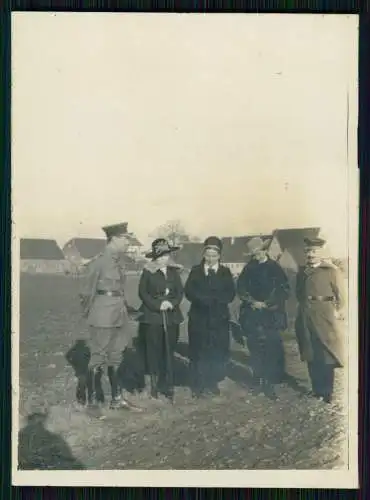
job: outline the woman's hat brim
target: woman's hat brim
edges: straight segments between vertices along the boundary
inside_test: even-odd
[[[221,246],[216,245],[212,244],[209,244],[204,246],[204,251],[203,249],[204,253],[207,249],[215,250],[219,252],[220,254],[222,251],[222,250]]]
[[[180,247],[178,246],[173,246],[175,247],[170,247],[169,249],[161,251],[162,252],[156,253],[152,251],[151,251],[146,254],[145,255],[146,258],[152,258],[150,259],[161,257],[161,256],[170,254],[180,249]]]

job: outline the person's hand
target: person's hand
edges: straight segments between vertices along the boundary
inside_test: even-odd
[[[173,308],[173,307],[172,303],[166,300],[161,303],[160,310],[163,311],[172,310]]]
[[[260,310],[266,308],[266,304],[264,302],[256,301],[252,303],[252,307],[255,309]]]

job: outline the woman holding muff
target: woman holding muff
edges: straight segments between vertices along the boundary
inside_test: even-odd
[[[179,327],[183,320],[183,316],[180,307],[183,296],[183,285],[177,268],[169,263],[170,254],[178,249],[178,247],[170,246],[166,239],[159,238],[153,242],[151,251],[145,256],[152,260],[144,267],[139,284],[139,296],[142,302],[140,309],[141,314],[140,319],[139,342],[144,361],[146,373],[150,374],[151,386],[151,396],[157,398],[160,393],[172,400],[174,391],[173,376],[173,362],[176,343],[179,336]]]

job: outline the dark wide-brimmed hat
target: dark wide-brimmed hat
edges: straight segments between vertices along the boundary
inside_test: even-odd
[[[105,226],[101,229],[106,233],[107,238],[118,237],[127,234],[128,228],[128,223],[126,222],[122,222],[124,223],[121,223]]]
[[[204,242],[204,250],[211,249],[217,250],[220,254],[221,253],[223,246],[221,239],[215,236],[209,236]]]
[[[322,238],[316,237],[318,238],[304,238],[304,243],[307,248],[321,248],[325,246],[326,242],[326,240]]]
[[[148,258],[152,258],[150,259],[154,260],[164,255],[166,255],[176,251],[180,249],[180,247],[178,246],[171,246],[166,239],[162,238],[157,238],[159,239],[154,240],[152,244],[152,250],[145,255]]]

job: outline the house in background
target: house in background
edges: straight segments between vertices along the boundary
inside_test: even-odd
[[[202,257],[203,247],[203,243],[197,242],[190,242],[182,244],[180,249],[173,254],[172,258],[174,262],[182,266],[186,270],[190,270],[192,266],[196,265],[196,264],[200,263]]]
[[[40,239],[22,238],[20,241],[20,268],[21,272],[30,273],[63,274],[69,271],[69,264],[60,248],[55,240],[49,239]]]
[[[143,244],[141,243],[133,233],[127,233],[128,247],[126,251],[127,255],[131,257],[132,259],[137,260],[142,260],[143,256],[144,252],[145,253]]]
[[[269,249],[269,255],[274,259],[280,262],[283,267],[296,273],[299,267],[305,264],[305,250],[304,238],[315,238],[319,236],[320,228],[292,228],[290,229],[276,229],[273,233],[273,237]]]
[[[106,239],[100,238],[101,239],[93,238],[71,238],[63,247],[63,253],[65,257],[71,264],[72,268],[76,270],[93,259],[98,255],[103,252],[106,246]]]
[[[103,252],[106,246],[106,239],[102,238],[71,238],[63,247],[63,252],[66,258],[75,266],[80,266],[85,264],[96,257]],[[126,253],[133,260],[141,259],[143,245],[141,243],[132,233],[127,233],[126,237],[128,241],[128,247]]]
[[[103,252],[106,246],[106,239],[100,238],[71,238],[63,247],[63,253],[65,257],[70,263],[72,272],[76,273]],[[129,246],[125,256],[125,263],[128,270],[139,270],[144,266],[142,257],[141,259],[142,244],[132,235],[128,233]]]
[[[225,237],[221,238],[223,245],[222,260],[224,265],[227,266],[235,277],[239,275],[249,259],[248,252],[248,242],[253,238],[257,236],[261,238],[264,242],[268,242],[272,239],[272,235],[249,235],[251,236],[229,237]]]

